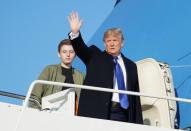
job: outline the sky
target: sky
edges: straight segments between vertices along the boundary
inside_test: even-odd
[[[29,86],[38,76],[44,67],[51,64],[56,64],[60,62],[57,56],[57,46],[59,42],[63,39],[68,38],[69,26],[67,19],[67,16],[73,11],[78,11],[83,20],[84,25],[86,25],[82,30],[82,32],[87,32],[86,38],[84,36],[85,41],[89,40],[96,30],[109,14],[113,8],[116,0],[110,1],[112,0],[97,0],[92,5],[92,2],[88,0],[79,1],[73,0],[68,1],[62,0],[53,1],[51,0],[35,0],[31,1],[21,0],[16,1],[14,0],[0,0],[0,44],[1,48],[0,54],[1,64],[0,73],[1,71],[0,82],[0,90],[10,92],[17,93],[23,95],[27,93]],[[85,66],[79,67],[77,66],[82,65],[77,58],[76,59],[73,66],[81,69],[85,74]],[[12,103],[21,104],[21,101],[0,97],[1,100],[5,100]],[[82,6],[82,2],[86,4]]]
[[[72,0],[68,1],[60,0],[55,1],[49,0],[32,1],[20,0],[16,1],[12,0],[1,0],[0,3],[0,57],[1,63],[0,74],[0,90],[25,95],[31,82],[36,79],[43,68],[47,65],[59,63],[59,59],[57,56],[57,44],[63,39],[68,37],[69,27],[67,20],[67,17],[71,11],[78,11],[83,21],[81,32],[87,45],[95,44],[102,49],[104,49],[102,39],[103,33],[107,28],[116,27],[121,28],[124,33],[125,41],[125,45],[122,51],[127,56],[134,61],[138,61],[149,57],[169,64],[172,72],[174,85],[178,93],[178,97],[191,98],[191,80],[191,68],[189,67],[179,68],[173,67],[179,65],[191,65],[191,41],[190,36],[191,24],[191,0],[123,0],[114,8],[116,0],[98,0],[94,1],[86,0]],[[181,121],[180,123],[181,127],[185,127],[191,123],[191,118],[186,119],[187,115],[191,115],[191,105],[188,106],[184,103],[179,103],[180,107]],[[73,66],[85,73],[85,68],[82,62],[77,58],[74,63]],[[21,104],[21,101],[0,97],[0,101],[4,101],[16,104]]]

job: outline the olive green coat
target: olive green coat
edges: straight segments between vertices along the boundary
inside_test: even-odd
[[[41,84],[37,84],[33,89],[33,90],[30,97],[38,102],[30,101],[28,105],[30,107],[34,108],[41,109],[41,101],[42,97],[48,96],[48,95],[62,91],[62,87],[61,86],[47,85]],[[50,65],[45,68],[40,75],[38,79],[41,80],[53,81],[58,82],[65,82],[65,77],[62,73],[61,64],[57,64],[59,65]],[[82,73],[75,69],[73,69],[73,79],[75,84],[79,84],[82,85],[83,83],[84,77]],[[76,88],[76,93],[79,101],[80,92],[80,89],[78,88]],[[37,103],[39,102],[39,104]]]

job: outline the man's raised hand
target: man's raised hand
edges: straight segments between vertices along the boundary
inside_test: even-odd
[[[79,32],[82,25],[82,21],[79,16],[77,12],[72,12],[68,17],[68,19],[72,33],[74,33],[75,34]]]

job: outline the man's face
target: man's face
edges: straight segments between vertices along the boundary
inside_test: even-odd
[[[63,64],[67,65],[71,65],[73,60],[75,57],[75,52],[72,46],[73,45],[63,45],[60,50],[59,54],[58,54],[60,57]]]
[[[122,42],[121,36],[107,36],[109,37],[105,38],[105,42],[104,40],[106,50],[108,54],[111,54],[113,56],[118,56],[120,53],[121,49],[123,46],[123,40]]]

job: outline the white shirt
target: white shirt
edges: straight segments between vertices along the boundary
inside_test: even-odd
[[[126,79],[127,80],[126,68],[125,67],[123,60],[121,56],[121,53],[118,57],[117,61],[119,64],[121,66],[124,78],[125,88],[126,88],[127,83]],[[118,89],[118,85],[117,80],[115,76],[115,75],[114,73],[113,84],[113,89],[119,90]],[[117,93],[113,93],[112,100],[112,101],[117,102],[119,102],[119,94]]]

